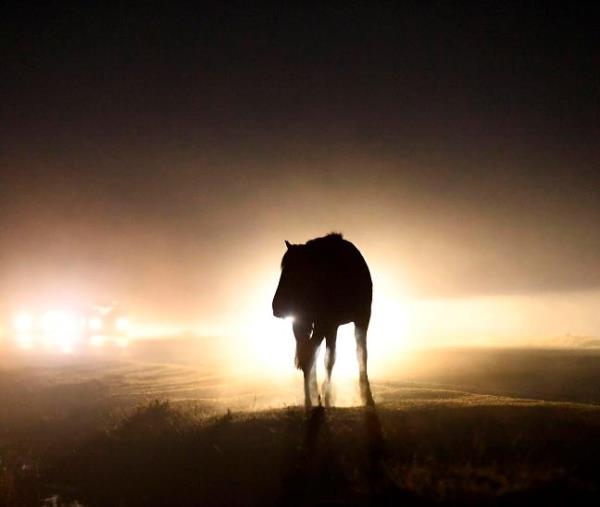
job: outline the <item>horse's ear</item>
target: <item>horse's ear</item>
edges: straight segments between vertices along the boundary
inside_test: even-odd
[[[292,246],[290,242],[286,240],[285,239],[285,244],[288,250],[289,248],[290,250],[291,245]]]

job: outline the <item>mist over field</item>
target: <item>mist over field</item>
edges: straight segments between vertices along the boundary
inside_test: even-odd
[[[600,505],[600,111],[599,107],[600,11],[594,2],[386,2],[176,2],[3,2],[0,15],[0,507],[273,506],[319,506]]]
[[[435,348],[406,351],[387,370],[378,370],[375,361],[371,381],[376,409],[360,408],[356,367],[334,376],[335,408],[304,413],[301,373],[294,369],[289,356],[286,369],[247,369],[226,360],[226,347],[214,347],[214,338],[182,336],[170,339],[133,341],[126,349],[104,349],[81,354],[33,354],[29,351],[3,349],[0,361],[0,454],[3,466],[0,472],[0,501],[6,505],[66,504],[75,500],[84,505],[157,505],[166,503],[217,505],[294,504],[321,504],[332,501],[348,505],[394,504],[433,505],[469,502],[503,504],[545,498],[585,505],[597,495],[597,436],[600,431],[600,351],[582,348]],[[258,472],[258,463],[271,473]]]

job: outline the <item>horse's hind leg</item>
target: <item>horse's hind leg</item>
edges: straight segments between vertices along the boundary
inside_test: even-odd
[[[369,382],[367,370],[367,361],[368,357],[367,348],[367,338],[368,320],[364,321],[359,321],[355,322],[355,334],[357,349],[357,357],[359,365],[359,378],[361,397],[363,404],[370,406],[374,405],[374,401],[372,395]]]
[[[323,383],[322,390],[323,393],[325,406],[328,407],[331,405],[333,400],[331,380],[332,370],[335,363],[336,351],[337,327],[332,327],[327,333],[326,338],[325,366],[326,372],[326,377]]]
[[[322,326],[315,322],[311,338],[304,344],[306,352],[302,367],[304,375],[305,407],[307,410],[311,408],[314,400],[320,405],[321,401],[318,391],[318,387],[316,373],[316,358],[318,349],[323,339],[324,334]]]

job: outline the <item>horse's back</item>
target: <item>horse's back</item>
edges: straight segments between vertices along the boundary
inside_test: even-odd
[[[372,282],[368,266],[362,255],[354,244],[344,239],[338,234],[332,234],[321,238],[317,238],[306,243],[314,260],[315,276],[318,282],[321,299],[320,306],[324,311],[343,321],[354,321],[359,316],[369,317],[372,297]]]

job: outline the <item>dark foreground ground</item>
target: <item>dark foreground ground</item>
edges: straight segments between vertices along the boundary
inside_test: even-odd
[[[287,385],[251,383],[249,379],[235,381],[178,365],[161,365],[132,360],[71,360],[50,364],[45,361],[0,366],[0,505],[480,505],[522,505],[540,501],[547,505],[597,505],[600,498],[600,408],[594,385],[580,383],[600,380],[600,363],[595,353],[576,351],[480,351],[447,351],[413,378],[373,382],[377,408],[346,407],[306,412],[296,405],[280,403]],[[443,368],[434,364],[446,356]]]

